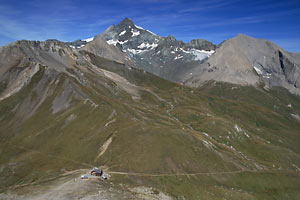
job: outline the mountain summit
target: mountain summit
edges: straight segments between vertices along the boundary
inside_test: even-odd
[[[185,76],[186,84],[196,87],[209,80],[221,81],[245,85],[249,84],[252,85],[256,85],[262,83],[269,87],[276,86],[280,86],[285,88],[294,93],[300,94],[300,54],[287,52],[270,41],[262,39],[257,39],[241,34],[237,35],[237,36],[222,43],[220,47],[216,49],[216,53],[214,54],[198,67],[186,72]]]
[[[129,56],[134,61],[136,66],[154,74],[158,75],[169,80],[175,81],[179,81],[183,72],[196,66],[204,59],[210,56],[215,50],[216,46],[205,40],[194,40],[189,43],[185,43],[176,39],[172,36],[165,37],[159,36],[153,33],[152,32],[134,24],[130,19],[126,18],[116,26],[109,27],[101,36],[110,44],[118,47]]]
[[[121,28],[134,27],[135,27],[135,26],[132,20],[126,17],[127,18],[125,18],[117,25]]]

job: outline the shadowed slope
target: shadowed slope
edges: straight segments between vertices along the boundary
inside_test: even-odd
[[[38,70],[26,79],[19,90],[0,101],[0,142],[1,188],[37,182],[77,169],[103,165],[112,175],[112,181],[117,184],[121,183],[131,187],[143,185],[151,186],[178,198],[197,199],[204,196],[214,199],[213,193],[219,198],[226,197],[227,193],[234,196],[233,198],[271,199],[275,196],[282,198],[286,193],[292,197],[299,197],[299,175],[295,166],[300,166],[299,151],[299,121],[289,114],[300,115],[299,102],[295,96],[284,93],[286,102],[278,104],[273,100],[284,101],[276,96],[276,92],[269,91],[250,93],[259,99],[268,99],[266,105],[260,101],[247,102],[249,93],[243,93],[243,86],[235,95],[241,95],[243,99],[237,99],[231,95],[225,96],[213,85],[209,85],[201,91],[170,82],[131,66],[103,58],[86,51],[73,51],[62,44],[50,43],[30,43],[26,46],[10,46],[21,52],[37,48],[40,53],[28,54],[19,54],[19,59],[29,62],[8,63],[1,75],[3,87],[1,95],[11,88],[18,79],[10,79],[9,77],[18,77],[32,66],[39,65]],[[288,101],[293,105],[291,109],[283,107]],[[281,186],[271,179],[284,183],[286,187]],[[271,193],[263,192],[271,187]],[[54,45],[56,50],[46,47]],[[249,92],[256,88],[248,87]],[[213,93],[208,94],[207,89]],[[239,184],[244,179],[245,183]]]

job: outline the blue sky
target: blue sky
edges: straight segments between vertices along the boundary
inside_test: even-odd
[[[300,52],[300,0],[254,0],[250,1],[240,0],[163,0],[112,0],[108,1],[96,0],[22,0],[0,0],[0,45],[22,39],[35,40],[58,39],[64,41],[72,41],[78,39],[84,39],[101,33],[112,24],[117,24],[126,17],[130,18],[138,25],[150,30],[159,35],[165,36],[172,35],[181,40],[186,42],[192,39],[199,38],[206,39],[217,44],[240,33],[246,34],[253,37],[271,40],[286,50],[296,52]]]

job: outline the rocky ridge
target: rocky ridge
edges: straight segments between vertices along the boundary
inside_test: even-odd
[[[241,34],[233,38],[223,42],[217,46],[208,41],[201,39],[194,39],[187,43],[177,40],[172,36],[165,37],[159,36],[137,25],[135,25],[130,19],[126,18],[117,25],[113,25],[95,38],[69,43],[72,48],[79,49],[85,49],[101,56],[102,54],[97,54],[94,40],[105,40],[111,47],[113,52],[117,50],[124,52],[123,56],[112,57],[107,55],[110,59],[117,59],[169,80],[186,84],[193,87],[198,87],[202,85],[207,81],[212,80],[243,85],[256,85],[264,84],[266,89],[275,86],[283,87],[296,94],[300,94],[299,84],[300,80],[300,54],[288,52],[267,40],[261,39],[257,39]]]
[[[101,34],[95,38],[101,37],[105,39],[107,43],[118,48],[129,56],[137,67],[166,79],[173,81],[179,81],[181,78],[181,74],[188,70],[198,65],[212,54],[217,46],[206,40],[200,39],[193,40],[187,43],[177,40],[172,36],[165,37],[159,36],[141,27],[136,25],[129,19],[126,18],[116,26],[114,25],[111,26]],[[73,48],[77,49],[82,48],[89,48],[90,44],[84,40],[80,40],[68,44]]]
[[[186,72],[183,78],[186,84],[195,87],[197,87],[209,80],[221,81],[243,85],[257,85],[263,83],[266,89],[273,86],[280,86],[286,88],[293,93],[300,94],[300,53],[291,53],[284,50],[268,40],[260,39],[256,39],[245,35],[239,34],[239,35],[222,43],[222,45],[216,49],[216,53],[214,54],[196,68]]]
[[[192,40],[191,42],[187,43],[177,40],[173,36],[163,37],[155,34],[150,31],[136,25],[129,19],[127,17],[116,26],[111,26],[103,33],[101,35],[109,44],[117,46],[124,52],[125,52],[130,56],[137,66],[149,72],[169,80],[175,81],[179,81],[182,73],[187,70],[192,68],[211,55],[215,51],[216,46],[205,40]]]

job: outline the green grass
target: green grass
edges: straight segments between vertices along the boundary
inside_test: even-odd
[[[260,171],[256,173],[245,172],[236,174],[224,174],[189,176],[153,177],[120,176],[115,174],[112,180],[116,183],[125,183],[131,186],[148,185],[179,198],[194,199],[299,199],[299,174],[292,165],[300,166],[299,154],[300,150],[300,122],[291,117],[291,113],[300,114],[299,98],[279,88],[268,91],[251,87],[244,87],[223,83],[209,84],[197,89],[192,89],[167,81],[134,68],[128,70],[124,65],[90,55],[94,64],[104,69],[117,73],[138,86],[152,91],[162,99],[145,90],[140,91],[141,100],[136,101],[112,81],[84,70],[84,77],[90,82],[86,85],[81,84],[74,78],[62,73],[55,76],[59,83],[50,85],[51,80],[46,80],[50,92],[35,112],[25,118],[20,114],[27,115],[20,105],[28,101],[33,103],[41,99],[37,90],[44,74],[44,67],[35,75],[29,84],[16,94],[0,102],[0,163],[3,167],[0,182],[1,188],[13,185],[28,183],[56,176],[68,170],[105,165],[116,171],[160,174],[210,172],[224,172],[237,171],[242,169],[251,170],[261,167],[271,171]],[[69,107],[53,114],[52,107],[54,99],[65,91],[64,84],[72,86],[73,93],[66,98],[70,100]],[[100,148],[110,137],[114,138],[107,150],[100,158],[96,159]],[[76,70],[83,70],[79,65],[69,72],[76,76]],[[239,126],[243,131],[236,131],[235,125]],[[114,118],[116,122],[104,126]],[[287,104],[292,104],[292,108],[288,108]],[[209,143],[213,146],[209,147],[205,143]],[[112,112],[116,113],[109,119]],[[92,102],[98,105],[93,107]]]

